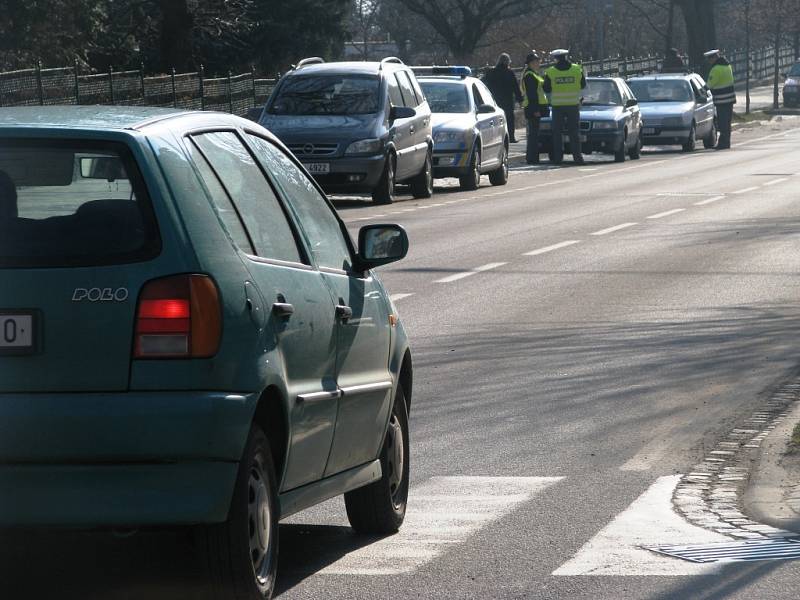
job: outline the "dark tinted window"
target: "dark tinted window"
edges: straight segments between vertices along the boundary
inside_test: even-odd
[[[268,110],[270,114],[287,115],[330,115],[375,114],[380,110],[379,93],[380,81],[377,75],[341,74],[290,75],[281,85]]]
[[[292,262],[301,262],[301,257],[291,228],[281,205],[254,159],[237,135],[231,132],[215,132],[192,137],[208,160],[239,212],[257,253],[260,257]]]
[[[791,68],[788,74],[791,77],[800,77],[800,63],[795,63]]]
[[[397,82],[396,78],[390,75],[386,78],[389,98],[392,106],[403,106],[404,103],[403,98],[400,92],[399,84]]]
[[[404,105],[411,108],[415,108],[418,104],[413,88],[407,74],[401,70],[395,73],[403,97]]]
[[[131,262],[156,256],[160,246],[155,222],[143,182],[130,152],[121,144],[41,141],[0,141],[0,266],[85,266]]]

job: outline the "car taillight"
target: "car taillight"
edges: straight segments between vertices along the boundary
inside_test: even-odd
[[[135,329],[134,358],[207,358],[217,353],[221,337],[221,311],[218,290],[212,279],[204,275],[178,275],[150,281],[143,286],[139,296]]]

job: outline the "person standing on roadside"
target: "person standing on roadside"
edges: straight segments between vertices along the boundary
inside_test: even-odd
[[[563,159],[563,148],[562,131],[565,122],[567,129],[574,162],[579,165],[584,164],[580,135],[580,113],[581,91],[586,88],[586,79],[581,65],[570,63],[569,58],[569,51],[565,49],[559,49],[551,51],[551,57],[556,60],[556,64],[548,68],[545,72],[543,87],[544,92],[549,95],[552,112],[552,162],[559,165]]]
[[[711,66],[708,75],[707,84],[712,93],[717,115],[717,122],[719,137],[716,150],[730,149],[730,142],[733,111],[733,107],[737,100],[734,86],[735,82],[731,65],[718,49],[708,51],[704,54]]]
[[[515,102],[522,102],[522,96],[516,76],[510,68],[511,61],[508,53],[502,53],[498,58],[497,64],[484,75],[483,81],[491,92],[497,105],[505,112],[510,140],[513,143],[517,141],[515,135],[515,118],[514,114]]]
[[[676,48],[670,48],[667,53],[662,63],[661,73],[682,73],[686,71],[686,66],[681,56],[680,51]]]
[[[539,73],[541,63],[539,55],[531,51],[526,58],[526,67],[521,80],[521,87],[523,98],[522,104],[527,124],[526,153],[526,163],[531,164],[539,164],[539,131],[541,118],[548,116],[549,112],[548,102],[543,89],[544,79]]]

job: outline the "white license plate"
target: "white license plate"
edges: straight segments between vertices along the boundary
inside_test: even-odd
[[[0,314],[0,349],[17,350],[28,350],[33,348],[33,315],[7,314]]]
[[[654,128],[647,127],[643,128],[643,134],[646,135],[652,135],[656,133],[656,132],[655,128]]]
[[[330,163],[305,163],[304,165],[310,174],[328,174],[330,171]]]
[[[583,134],[582,133],[579,137],[581,142],[586,142],[587,140],[587,136]],[[565,141],[568,142],[570,141],[570,137],[569,136],[565,136]]]

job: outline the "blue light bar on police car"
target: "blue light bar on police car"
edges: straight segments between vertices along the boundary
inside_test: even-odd
[[[466,66],[413,66],[412,69],[415,74],[423,76],[427,75],[432,76],[449,76],[465,78],[472,75],[472,71],[470,67]]]

